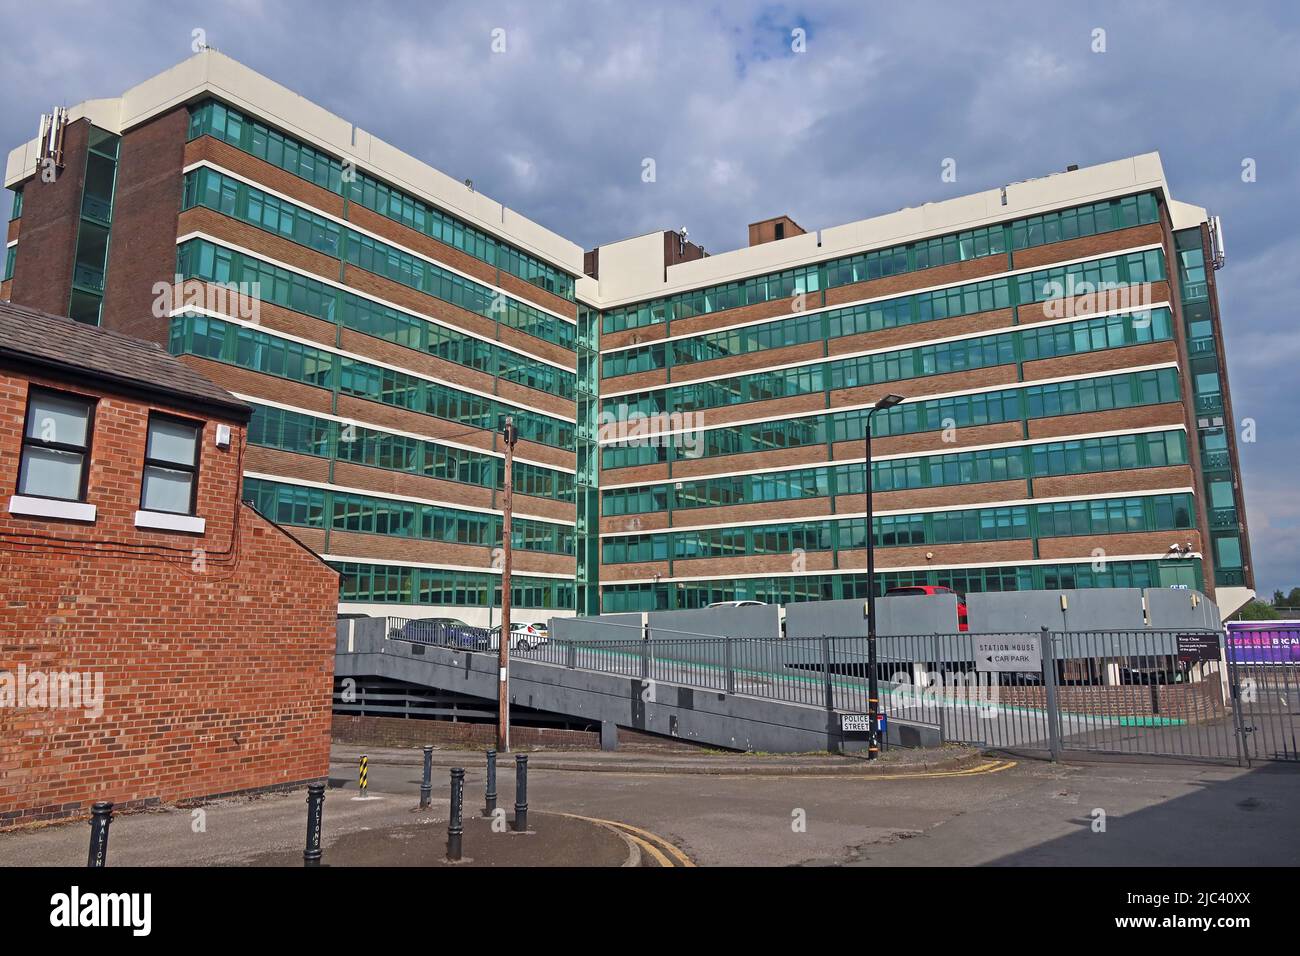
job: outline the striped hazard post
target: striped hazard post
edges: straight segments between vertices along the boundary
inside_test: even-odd
[[[362,754],[359,759],[359,788],[361,796],[365,796],[368,783],[368,755]]]

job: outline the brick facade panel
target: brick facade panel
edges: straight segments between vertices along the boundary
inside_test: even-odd
[[[328,772],[337,575],[277,528],[237,502],[243,428],[234,422],[231,449],[214,446],[215,421],[204,425],[198,488],[198,514],[208,522],[202,535],[136,529],[148,412],[155,410],[194,418],[184,409],[101,393],[96,407],[87,498],[98,510],[93,526],[0,513],[0,560],[6,585],[0,616],[0,671],[103,675],[102,715],[86,707],[0,707],[0,826],[82,813],[95,800],[133,807],[322,779]],[[15,492],[27,381],[0,374],[0,458],[0,498]],[[87,393],[83,385],[36,378],[37,384]]]
[[[183,355],[181,359],[218,384],[230,391],[288,405],[311,412],[331,413],[331,392],[326,389],[282,378],[187,354]]]
[[[896,547],[880,547],[875,550],[877,567],[882,570],[905,567],[930,567],[939,568],[964,564],[1012,564],[1033,559],[1033,543],[1028,539],[993,541]],[[865,569],[866,563],[865,549],[841,550],[839,561],[840,567]]]
[[[1184,424],[1183,404],[1178,403],[1161,404],[1078,414],[1031,420],[1028,424],[1030,437],[1038,439],[1066,435],[1074,435],[1116,430],[1143,429],[1168,425]]]
[[[1174,361],[1178,359],[1177,345],[1172,341],[1162,341],[1066,356],[1024,362],[1024,374],[1027,381],[1105,372],[1123,368],[1139,367]]]
[[[671,378],[675,382],[696,380],[718,376],[732,376],[776,366],[802,362],[823,357],[825,350],[824,342],[817,341],[758,351],[674,367],[671,371]]]
[[[430,744],[494,747],[496,742],[496,728],[494,724],[456,721],[334,714],[333,719],[333,740],[338,743],[379,747],[420,747]],[[600,733],[595,731],[526,727],[511,723],[510,740],[513,747],[555,750],[570,749],[581,750],[600,749]]]
[[[249,179],[296,201],[339,218],[343,216],[343,200],[341,196],[305,180],[219,140],[206,135],[186,143],[185,162],[187,166],[206,160],[229,171]]]
[[[574,352],[554,343],[527,334],[509,326],[501,325],[490,319],[399,283],[348,264],[344,271],[344,283],[361,293],[390,303],[411,312],[436,318],[451,326],[471,331],[488,340],[498,339],[528,353],[544,357],[571,370],[576,368],[576,357]]]
[[[1048,266],[1064,261],[1105,256],[1120,250],[1163,242],[1163,232],[1159,223],[1152,223],[1075,239],[1062,241],[1015,251],[1013,255],[1014,267],[1018,270]]]
[[[667,384],[668,380],[668,369],[657,369],[602,379],[600,383],[600,389],[603,395],[610,395],[620,392],[649,389],[655,386]]]
[[[1190,465],[1129,469],[1125,470],[1090,474],[1036,478],[1034,484],[1035,495],[1040,498],[1057,497],[1074,497],[1092,494],[1101,494],[1145,490],[1196,487]]]
[[[155,285],[172,281],[176,264],[176,226],[183,190],[182,160],[188,121],[188,110],[179,107],[125,133],[120,142],[107,273],[101,326],[166,345],[168,330],[167,311],[156,307]]]
[[[326,459],[250,444],[246,450],[244,466],[246,472],[283,476],[287,479],[297,479],[305,481],[329,482],[329,464]]]
[[[789,518],[818,518],[830,515],[830,498],[811,498],[785,501],[761,502],[710,508],[682,509],[674,512],[674,526],[680,529],[708,525],[729,525],[740,522],[773,521]]]
[[[1141,554],[1164,555],[1171,544],[1184,544],[1190,541],[1195,551],[1201,551],[1200,533],[1193,528],[1166,531],[1103,535],[1072,536],[1055,538],[1047,537],[1040,538],[1039,546],[1040,556],[1045,559],[1085,558],[1092,557],[1098,549],[1108,555],[1128,555]]]
[[[667,334],[664,322],[653,325],[618,331],[610,332],[601,331],[599,341],[601,348],[605,350],[627,346],[649,344],[664,339]]]
[[[606,516],[602,517],[600,523],[600,533],[606,533],[627,532],[631,533],[648,532],[667,529],[669,514],[665,511],[640,514]]]
[[[948,485],[939,487],[877,492],[873,495],[875,511],[903,510],[1021,500],[1029,497],[1027,483],[1023,478],[1004,481]],[[836,512],[861,511],[865,509],[863,495],[843,495],[836,498]]]
[[[994,255],[980,258],[833,288],[826,290],[826,305],[841,305],[862,300],[899,296],[937,286],[981,280],[989,276],[1008,271],[1009,267],[1006,256]]]
[[[1150,297],[1142,300],[1121,290],[1114,291],[1110,295],[1080,296],[1073,300],[1060,300],[1019,306],[1020,325],[1032,325],[1050,321],[1058,321],[1064,317],[1078,318],[1115,309],[1126,309],[1139,310],[1151,304],[1172,301],[1170,284],[1165,280],[1150,283]]]
[[[668,480],[668,465],[664,463],[654,464],[613,469],[602,469],[600,473],[600,482],[602,487],[620,484],[640,484]]]
[[[494,567],[494,548],[454,543],[334,530],[329,535],[328,553],[381,561],[386,560],[408,561],[437,566],[449,566],[489,571]],[[513,554],[512,569],[517,574],[540,573],[573,574],[573,556],[530,551],[515,547]]]
[[[55,180],[49,183],[39,173],[27,181],[23,190],[23,239],[18,246],[10,296],[13,302],[57,315],[68,314],[83,189],[90,123],[83,119],[67,124],[64,142],[65,167],[58,171]]]
[[[727,473],[819,463],[825,460],[826,450],[825,445],[810,445],[795,448],[721,456],[711,456],[673,461],[672,478],[679,479]],[[625,469],[630,474],[613,480],[628,481],[631,473],[640,469]],[[605,473],[613,475],[619,472]]]
[[[496,436],[494,432],[465,425],[406,409],[347,395],[339,394],[337,415],[384,428],[396,429],[425,436],[430,440],[442,438],[454,439],[456,443],[496,451]],[[551,446],[520,439],[516,445],[516,456],[540,463],[573,469],[576,455],[572,452]]]

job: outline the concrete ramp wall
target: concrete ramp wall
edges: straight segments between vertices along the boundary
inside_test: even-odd
[[[845,741],[840,730],[839,710],[744,696],[630,676],[602,673],[515,658],[511,660],[510,699],[512,704],[591,720],[605,727],[620,726],[732,749],[783,753],[861,749],[861,741]],[[340,622],[335,673],[339,678],[375,676],[495,700],[498,683],[496,655],[386,639],[384,619]],[[939,727],[922,722],[898,720],[889,723],[889,740],[893,745],[938,746]]]

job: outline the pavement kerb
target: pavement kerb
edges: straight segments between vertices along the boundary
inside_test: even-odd
[[[638,838],[633,834],[621,828],[625,825],[610,821],[557,811],[531,810],[532,814],[544,816],[559,816],[582,821],[606,829],[621,838],[629,854],[619,868],[635,868],[642,866],[642,845],[646,846],[651,853],[658,856],[658,851],[646,841]]]
[[[628,859],[621,865],[625,868],[633,868],[640,867],[642,854],[639,845],[632,839],[630,835],[616,829],[614,830],[624,841],[629,851]]]
[[[696,865],[684,851],[663,837],[628,823],[584,816],[570,813],[557,813],[559,815],[602,826],[613,831],[646,851],[659,866],[665,868],[694,868]]]

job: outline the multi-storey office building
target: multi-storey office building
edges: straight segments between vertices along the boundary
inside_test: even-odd
[[[678,233],[656,233],[584,251],[223,56],[208,51],[120,96],[72,108],[67,125],[11,154],[5,184],[18,190],[1,296],[159,340],[253,406],[245,494],[342,571],[343,607],[487,620],[499,597],[501,420],[512,414],[522,430],[516,461],[514,602],[533,615],[698,606],[719,599],[805,600],[865,594],[864,421],[873,401],[892,391],[906,401],[873,417],[879,586],[933,582],[964,590],[1132,584],[1218,587],[1223,606],[1248,593],[1251,573],[1214,283],[1217,237],[1206,211],[1172,200],[1155,154],[1070,172],[808,234],[786,216],[750,226],[750,247],[710,257]]]
[[[2,297],[160,342],[251,405],[244,496],[340,570],[342,607],[453,616],[484,624],[500,599],[503,452],[499,427],[511,415],[519,429],[515,468],[513,598],[524,620],[575,607],[575,279],[581,272],[583,250],[221,55],[207,50],[114,99],[91,101],[69,111],[67,124],[11,153],[5,183],[17,193]]]
[[[810,233],[785,216],[750,226],[750,248],[676,263],[655,235],[602,247],[588,261],[599,277],[601,381],[601,587],[605,611],[697,606],[730,598],[786,601],[864,596],[866,534],[875,535],[879,588],[936,583],[964,591],[1101,586],[1190,586],[1218,592],[1225,608],[1244,601],[1251,576],[1214,281],[1215,223],[1200,209],[1171,199],[1158,157],[1153,153]],[[874,529],[865,527],[864,428],[873,402],[893,392],[905,401],[873,416]]]

